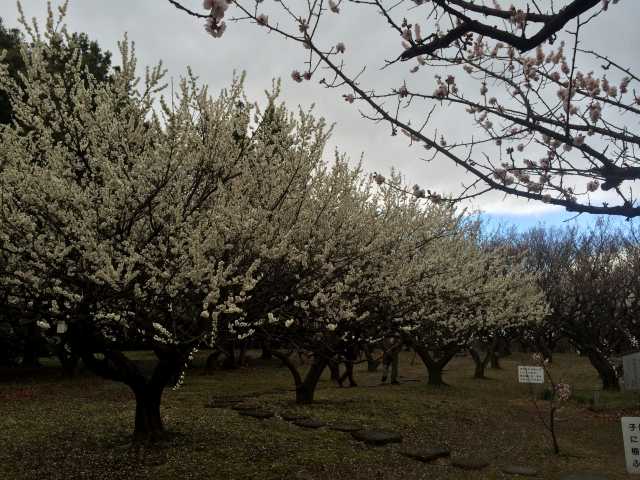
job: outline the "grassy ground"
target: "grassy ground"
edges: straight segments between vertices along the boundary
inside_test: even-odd
[[[135,454],[126,442],[132,426],[134,403],[128,388],[84,373],[71,380],[61,379],[58,369],[51,367],[9,378],[5,375],[0,387],[0,479],[179,479],[404,479],[507,479],[499,467],[506,464],[524,464],[539,467],[545,480],[559,479],[568,472],[594,471],[606,474],[610,480],[626,478],[619,416],[640,414],[637,395],[601,395],[602,407],[595,411],[587,407],[598,378],[585,360],[572,355],[557,355],[552,370],[556,378],[566,381],[577,389],[576,398],[560,413],[559,436],[561,455],[552,455],[547,435],[536,416],[527,386],[516,384],[516,365],[530,362],[518,354],[503,361],[503,370],[488,370],[490,380],[472,380],[473,366],[470,358],[456,357],[444,376],[450,387],[436,388],[425,385],[425,370],[418,362],[411,367],[412,353],[401,358],[401,386],[379,386],[380,373],[367,373],[362,364],[357,371],[358,388],[336,388],[326,376],[320,384],[315,405],[301,407],[292,403],[291,379],[286,368],[259,364],[233,372],[217,372],[207,377],[196,367],[189,372],[183,389],[165,393],[162,411],[169,429],[178,434],[168,447]],[[371,448],[353,440],[350,435],[326,429],[304,430],[280,419],[258,420],[241,416],[233,410],[204,408],[208,396],[248,395],[251,401],[278,412],[300,412],[328,422],[358,423],[364,426],[401,431],[404,444]],[[492,464],[481,472],[464,472],[443,463],[423,464],[399,455],[402,449],[446,445],[455,453],[482,457]]]

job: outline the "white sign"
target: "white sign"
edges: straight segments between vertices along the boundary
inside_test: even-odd
[[[624,386],[625,390],[640,390],[640,353],[633,353],[623,357],[623,364]]]
[[[621,418],[627,473],[640,474],[640,417],[622,417]]]
[[[57,324],[57,328],[56,332],[59,334],[64,334],[67,330],[67,325],[65,321],[59,321]]]
[[[544,384],[544,371],[543,367],[535,366],[518,366],[518,379],[519,383],[527,383]]]

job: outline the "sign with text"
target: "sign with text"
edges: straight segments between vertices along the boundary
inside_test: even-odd
[[[623,356],[623,364],[624,386],[625,390],[640,390],[640,352]]]
[[[640,474],[640,417],[622,417],[621,420],[625,454],[627,473]]]
[[[519,383],[525,383],[544,384],[544,368],[537,366],[518,366],[518,379]]]

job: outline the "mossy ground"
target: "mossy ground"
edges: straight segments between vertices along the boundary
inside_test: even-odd
[[[528,387],[517,383],[516,365],[529,363],[528,356],[516,354],[502,361],[502,370],[488,370],[489,380],[472,380],[473,364],[469,358],[457,356],[444,374],[449,387],[436,388],[426,385],[424,368],[417,360],[412,367],[413,354],[405,353],[401,360],[402,385],[379,386],[380,373],[367,373],[364,365],[357,366],[358,388],[340,388],[332,384],[325,373],[312,406],[298,406],[293,401],[291,378],[286,368],[254,360],[253,365],[239,370],[203,375],[203,356],[188,373],[183,389],[165,392],[162,411],[168,429],[176,434],[166,446],[135,452],[129,444],[134,408],[133,397],[127,387],[81,372],[75,379],[63,379],[51,360],[41,369],[19,372],[3,370],[0,386],[0,479],[185,479],[433,479],[499,479],[514,478],[501,473],[499,467],[508,463],[538,466],[544,479],[553,480],[568,472],[595,471],[608,475],[611,480],[626,478],[619,417],[623,415],[640,415],[638,394],[602,394],[599,409],[588,408],[598,377],[585,359],[572,355],[557,355],[551,368],[555,378],[572,384],[576,397],[559,413],[558,431],[561,455],[551,454],[549,439],[536,415]],[[350,435],[325,428],[305,430],[281,419],[256,420],[229,409],[204,408],[209,396],[248,395],[250,401],[275,412],[299,412],[327,422],[353,423],[402,432],[405,441],[399,445],[371,448],[353,440]],[[424,464],[400,456],[401,449],[446,445],[454,452],[486,458],[492,465],[480,472],[465,472],[442,463]],[[150,358],[146,353],[135,353],[141,362]]]

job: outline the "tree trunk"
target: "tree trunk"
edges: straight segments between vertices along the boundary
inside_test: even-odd
[[[261,359],[264,360],[270,360],[273,358],[270,339],[268,340],[264,339],[261,345],[262,350]]]
[[[72,352],[70,353],[65,350],[63,345],[58,350],[57,355],[63,370],[65,377],[72,378],[75,374],[79,359],[77,355]]]
[[[165,431],[160,412],[161,397],[163,388],[146,385],[145,387],[134,390],[136,403],[134,434],[134,442],[143,442],[152,443],[162,439],[165,435]]]
[[[165,359],[160,359],[151,376],[148,380],[139,375],[133,378],[133,381],[129,384],[135,394],[136,404],[134,431],[134,443],[144,442],[152,443],[166,438],[166,433],[160,413],[161,398],[165,387],[176,379],[184,363],[184,359],[179,354]]]
[[[238,362],[236,356],[234,340],[224,342],[220,349],[224,352],[225,357],[222,363],[222,368],[226,370],[234,370],[239,367]]]
[[[427,349],[414,343],[414,349],[423,362],[427,369],[428,373],[428,384],[434,386],[447,386],[443,379],[443,369],[456,354],[459,349],[453,346],[442,351],[442,355],[437,361],[432,357]]]
[[[368,372],[376,372],[380,364],[380,361],[375,359],[371,348],[367,343],[363,348],[367,362],[367,368]]]
[[[242,342],[240,346],[240,348],[238,358],[238,367],[242,367],[246,366],[246,361],[247,346],[246,342]]]
[[[287,354],[274,350],[272,352],[273,356],[282,361],[284,365],[288,368],[294,379],[296,390],[296,403],[301,404],[309,404],[313,402],[315,390],[318,382],[324,370],[328,363],[326,360],[318,358],[318,354],[314,356],[310,367],[303,380],[296,365],[291,360]]]
[[[499,351],[500,356],[505,357],[510,356],[512,355],[511,346],[510,342],[505,338],[500,338],[496,347]]]
[[[345,364],[345,371],[340,377],[338,381],[339,385],[342,386],[345,380],[349,380],[349,386],[352,387],[358,386],[354,378],[353,373],[354,368],[353,367],[353,362],[348,360]]]
[[[447,386],[443,379],[443,368],[434,363],[431,367],[427,366],[428,374],[428,384],[434,386]]]
[[[21,365],[25,367],[37,367],[41,366],[38,355],[40,347],[42,341],[40,335],[39,328],[34,321],[27,326],[27,335],[25,339],[23,351],[23,357]]]
[[[546,343],[542,342],[540,346],[541,348],[539,349],[545,360],[549,363],[553,363],[553,348],[548,347]]]
[[[303,381],[296,386],[296,403],[301,404],[309,404],[313,402],[315,390],[319,380],[328,362],[322,360],[314,359]]]
[[[602,382],[603,390],[614,391],[619,391],[620,388],[617,374],[614,368],[606,358],[594,349],[590,349],[585,352],[588,356],[591,363],[598,373]]]
[[[220,353],[219,351],[214,351],[213,353],[209,354],[206,360],[205,365],[205,374],[209,375],[213,374],[213,373],[215,369],[218,364],[218,360]]]
[[[483,360],[480,353],[476,349],[472,347],[468,350],[474,362],[475,366],[474,375],[473,379],[486,379],[485,371],[488,361],[490,358],[490,352],[487,352]]]
[[[339,365],[336,361],[331,361],[327,363],[330,370],[331,376],[331,380],[337,383],[339,383],[340,379],[340,374]]]
[[[98,359],[89,349],[79,350],[82,361],[86,367],[101,377],[124,383],[130,387],[134,394],[136,402],[133,437],[134,443],[153,443],[165,437],[165,432],[160,413],[161,398],[164,388],[176,377],[183,367],[186,359],[186,354],[182,352],[163,352],[163,358],[156,352],[159,358],[150,378],[144,375],[137,364],[129,359],[121,351],[113,350],[103,350],[104,358]]]
[[[555,343],[557,343],[547,339],[541,334],[537,334],[535,338],[534,342],[532,346],[534,350],[541,353],[544,359],[551,363],[553,362],[553,352],[555,348]]]
[[[557,456],[560,452],[559,446],[557,438],[555,427],[556,418],[555,417],[556,412],[556,408],[554,405],[550,410],[549,429],[552,439],[552,444],[554,452]]]
[[[495,369],[502,369],[501,364],[500,366],[499,356],[497,352],[492,352],[491,356],[490,357],[490,368]]]
[[[504,337],[498,337],[493,340],[491,344],[490,351],[490,367],[493,369],[501,369],[500,358],[511,354],[508,343]]]

